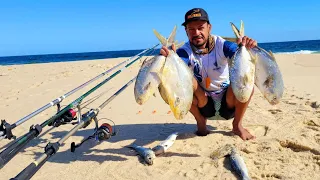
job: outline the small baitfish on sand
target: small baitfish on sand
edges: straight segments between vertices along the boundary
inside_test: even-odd
[[[173,145],[178,135],[178,133],[176,132],[170,135],[163,141],[158,144],[160,145],[158,145],[151,149],[155,152],[156,157],[157,156],[163,154]]]
[[[232,89],[234,94],[238,101],[242,102],[243,103],[247,102],[251,96],[254,86],[255,68],[256,58],[252,54],[246,47],[241,44],[240,44],[238,48],[232,58],[228,61],[229,71],[229,75]],[[231,23],[232,29],[235,34],[237,38],[242,38],[244,35],[244,27],[242,22],[241,20],[241,25],[240,32],[233,23]]]
[[[248,170],[245,163],[243,158],[241,156],[237,151],[235,147],[232,147],[230,155],[230,160],[231,166],[240,177],[244,180],[250,180],[249,173],[248,175]]]
[[[226,145],[220,148],[219,148],[211,153],[210,156],[210,158],[212,158],[214,162],[215,167],[218,167],[218,160],[221,158],[231,154],[231,151],[233,146],[230,144],[226,144]]]
[[[154,151],[153,151],[149,148],[145,148],[141,146],[135,145],[137,144],[133,144],[126,147],[131,148],[135,150],[144,160],[148,165],[153,165],[154,160],[156,157]]]

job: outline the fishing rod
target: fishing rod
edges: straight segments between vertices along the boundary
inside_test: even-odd
[[[143,54],[146,53],[151,50],[158,46],[158,44],[157,44],[152,47],[147,49],[128,59],[120,63],[104,72],[90,80],[72,90],[65,94],[53,100],[47,104],[19,120],[13,124],[9,124],[6,120],[1,120],[0,129],[0,140],[5,138],[11,140],[11,138],[15,139],[17,138],[13,135],[12,130],[13,129],[30,119],[38,114],[51,107],[57,105],[58,109],[59,112],[60,108],[60,104],[64,99],[93,82],[102,77],[113,70],[122,65],[128,62],[137,58]],[[73,111],[68,114],[73,114]]]
[[[98,108],[89,110],[88,112],[82,115],[81,122],[72,129],[64,136],[58,141],[54,143],[48,143],[45,148],[45,152],[41,156],[31,163],[15,177],[10,180],[30,179],[43,165],[50,157],[57,153],[59,149],[67,139],[75,133],[81,128],[85,128],[93,121],[95,121],[95,132],[88,138],[83,141],[77,146],[78,147],[86,140],[90,139],[90,137],[93,137],[100,142],[108,139],[112,136],[116,135],[116,133],[113,129],[111,125],[107,123],[103,123],[99,128],[98,125],[98,121],[97,116],[101,110],[119,94],[125,89],[137,78],[135,77],[126,84],[99,106]],[[71,145],[72,152],[76,147],[73,142]]]
[[[48,126],[52,126],[56,127],[69,123],[76,124],[70,121],[78,119],[78,123],[80,123],[81,115],[81,111],[80,104],[85,97],[86,97],[99,88],[107,82],[123,71],[130,66],[135,62],[141,58],[141,57],[138,58],[132,61],[119,70],[114,73],[103,81],[75,100],[58,112],[53,116],[45,121],[41,124],[32,125],[30,128],[29,132],[24,135],[13,142],[13,143],[0,153],[0,169],[14,157],[25,145],[36,137],[41,133],[43,128],[48,125]],[[74,109],[72,108],[78,108],[78,113],[79,115],[77,119],[75,116],[75,112],[74,112],[70,114],[70,109]]]

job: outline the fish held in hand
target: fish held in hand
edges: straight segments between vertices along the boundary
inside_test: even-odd
[[[272,105],[274,105],[278,104],[283,96],[284,90],[284,84],[281,72],[274,56],[272,52],[270,51],[269,53],[263,49],[259,47],[255,47],[250,50],[257,58],[257,60],[255,72],[255,84],[268,102]]]
[[[228,61],[229,69],[229,73],[231,85],[234,94],[238,101],[242,102],[243,103],[247,102],[250,98],[253,91],[254,85],[255,69],[256,57],[244,46],[240,44],[238,48],[232,58]],[[244,29],[242,21],[241,22],[241,29],[239,33],[237,29],[233,23],[231,23],[232,28],[238,39],[244,36]]]
[[[274,55],[271,51],[268,52],[264,49],[258,46],[254,47],[249,50],[251,54],[255,57],[256,57],[255,70],[255,76],[254,80],[255,84],[259,90],[263,95],[268,102],[272,105],[274,105],[278,104],[283,96],[284,90],[284,84],[282,74],[278,65],[276,61],[276,59]],[[236,42],[236,38],[223,37],[227,40],[234,42]],[[235,26],[234,25],[234,30],[240,33],[240,30]]]
[[[161,96],[164,100],[170,107],[176,119],[183,119],[189,111],[191,107],[193,96],[193,83],[192,85],[193,74],[190,69],[186,64],[171,48],[169,51],[169,55],[166,57],[164,65],[162,69],[158,74],[158,78],[159,77],[161,81],[161,86],[159,89]],[[166,46],[170,48],[173,43],[177,43],[174,40],[176,32],[176,25],[173,30],[168,39],[165,38],[161,35],[155,30],[153,31],[157,37],[162,44],[162,45]],[[176,45],[177,49],[180,45]]]
[[[159,55],[147,60],[145,60],[140,68],[135,82],[134,89],[134,93],[136,102],[140,105],[142,105],[149,100],[150,97],[155,94],[156,91],[160,83],[160,78],[159,80],[158,74],[162,68],[164,64],[165,60],[164,56]]]

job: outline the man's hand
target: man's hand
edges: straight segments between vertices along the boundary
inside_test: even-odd
[[[250,49],[251,48],[256,47],[257,45],[257,41],[254,40],[246,36],[242,37],[244,38],[240,38],[237,40],[237,44],[243,43],[242,44],[242,45]]]
[[[166,46],[162,46],[161,51],[160,49],[160,54],[166,57],[169,55],[169,50]],[[171,47],[174,52],[176,52],[176,49],[175,44],[171,44],[173,45]]]

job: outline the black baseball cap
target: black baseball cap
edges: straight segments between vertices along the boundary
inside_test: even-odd
[[[204,9],[200,8],[194,8],[190,10],[185,14],[185,22],[181,25],[186,26],[186,24],[192,21],[201,20],[206,21],[210,24],[209,19],[207,12]]]

